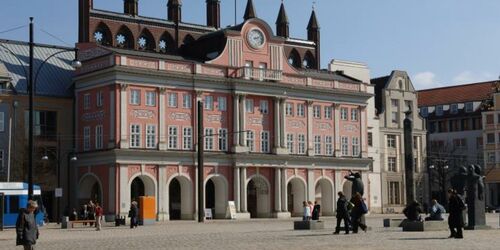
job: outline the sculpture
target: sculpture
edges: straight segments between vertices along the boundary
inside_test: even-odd
[[[450,181],[451,181],[451,185],[454,190],[456,190],[457,193],[462,196],[464,195],[466,183],[467,181],[468,171],[466,167],[464,166],[462,166],[458,168],[458,173],[453,176]]]
[[[361,174],[359,173],[354,173],[351,171],[349,171],[349,175],[345,176],[345,180],[346,179],[352,182],[352,190],[351,188],[352,193],[351,197],[354,197],[356,193],[362,194],[360,195],[363,196],[364,192],[364,185],[361,178]]]

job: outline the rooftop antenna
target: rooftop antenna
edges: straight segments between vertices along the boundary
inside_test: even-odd
[[[236,27],[237,21],[237,0],[234,0],[234,24]]]

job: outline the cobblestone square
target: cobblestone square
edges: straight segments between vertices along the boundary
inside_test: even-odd
[[[366,221],[372,229],[366,233],[362,232],[356,235],[332,235],[335,219],[331,217],[323,218],[326,223],[326,230],[312,231],[292,231],[293,220],[282,220],[270,219],[239,221],[231,221],[217,220],[201,224],[191,221],[180,221],[163,223],[131,229],[127,227],[115,227],[111,224],[106,224],[102,231],[98,232],[88,227],[78,226],[74,229],[62,230],[51,224],[41,229],[41,236],[37,245],[37,249],[236,249],[240,250],[247,249],[358,249],[459,249],[469,250],[474,249],[497,249],[500,244],[500,231],[498,227],[498,214],[487,215],[488,224],[494,228],[493,230],[465,231],[465,239],[461,240],[453,239],[447,239],[449,231],[408,233],[396,228],[386,229],[382,227],[382,215],[369,216]],[[9,229],[0,233],[0,249],[15,249],[15,230]]]

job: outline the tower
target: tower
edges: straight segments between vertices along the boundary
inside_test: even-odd
[[[276,30],[277,36],[279,36],[287,38],[289,37],[289,23],[287,15],[285,9],[283,1],[282,1],[278,16],[276,22]]]
[[[182,5],[181,0],[169,0],[167,4],[168,12],[168,20],[177,23],[181,22],[182,18],[182,14],[181,9]]]
[[[220,28],[220,0],[206,0],[207,16],[207,26],[214,27],[217,29]]]
[[[78,40],[80,43],[89,42],[89,19],[90,11],[93,7],[93,0],[79,0],[79,7],[78,5],[79,11],[79,38]]]
[[[138,14],[138,0],[124,0],[124,13],[133,16],[137,16]]]
[[[253,2],[252,0],[248,0],[245,11],[244,16],[244,20],[249,20],[247,19],[255,18],[257,17],[256,12],[254,7]]]
[[[320,29],[319,24],[316,17],[315,9],[313,8],[309,22],[307,28],[308,40],[311,41],[315,42],[316,46],[315,55],[316,61],[316,65],[317,69],[320,69]]]

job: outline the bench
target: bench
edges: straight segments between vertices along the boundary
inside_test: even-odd
[[[79,223],[83,224],[87,223],[91,224],[89,223],[94,223],[95,225],[95,220],[77,220],[73,221],[68,222],[71,224],[71,228],[74,228],[74,224],[78,224]]]
[[[408,232],[414,232],[433,231],[444,231],[448,230],[448,225],[447,221],[441,220],[443,221],[406,221],[403,225],[403,231]]]
[[[294,221],[294,230],[315,230],[324,229],[324,222],[322,221]]]
[[[383,226],[386,227],[402,227],[402,225],[403,219],[389,218],[385,218],[387,219],[383,219]]]

